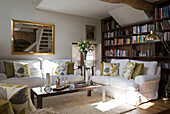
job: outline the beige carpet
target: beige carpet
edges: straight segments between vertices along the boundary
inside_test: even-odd
[[[119,103],[119,102],[112,99],[108,97],[106,97],[106,102],[104,103],[101,102],[102,97],[100,96],[102,95],[95,92],[92,92],[92,96],[90,97],[88,97],[86,92],[84,91],[85,92],[80,92],[69,94],[62,95],[58,96],[44,98],[43,101],[43,108],[47,109],[48,110],[54,110],[52,111],[57,112],[60,114],[115,114],[124,113],[129,111],[135,109],[135,107],[130,105],[124,104],[123,105]],[[41,114],[51,114],[49,113],[47,112],[43,113],[43,111],[41,110],[38,111],[42,113]],[[41,113],[37,113],[39,114]],[[52,114],[54,113],[50,113]]]

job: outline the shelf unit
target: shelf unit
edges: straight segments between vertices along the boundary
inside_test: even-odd
[[[101,31],[102,29],[101,35],[102,47],[101,52],[102,56],[101,60],[103,61],[110,62],[110,60],[114,58],[129,59],[141,60],[148,61],[158,61],[161,67],[161,79],[159,89],[159,97],[164,95],[164,87],[167,82],[167,78],[170,74],[170,64],[168,68],[164,68],[162,67],[164,63],[170,63],[170,57],[166,55],[166,51],[161,41],[149,42],[145,42],[144,39],[149,32],[152,30],[156,32],[160,32],[163,34],[164,38],[168,45],[170,45],[170,1],[168,0],[162,0],[160,1],[155,3],[155,19],[153,20],[137,23],[122,27],[111,17],[105,18],[101,20]]]

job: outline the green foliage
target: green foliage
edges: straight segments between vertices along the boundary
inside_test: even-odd
[[[80,40],[82,41],[78,42],[78,47],[80,52],[87,53],[89,51],[93,51],[94,50],[94,46],[93,45],[90,41],[86,40],[88,41],[83,40],[85,41]]]

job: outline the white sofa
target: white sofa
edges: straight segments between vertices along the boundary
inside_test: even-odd
[[[43,86],[44,84],[44,79],[41,72],[40,67],[42,64],[42,68],[44,72],[44,76],[46,72],[47,73],[52,73],[52,67],[50,66],[50,62],[69,62],[72,60],[68,59],[60,59],[56,60],[47,60],[49,61],[45,60],[41,62],[40,60],[0,60],[0,83],[12,84],[19,85],[27,85],[29,88]],[[26,77],[16,78],[18,77],[7,78],[6,73],[5,75],[5,70],[4,61],[8,61],[10,62],[15,61],[25,63],[29,65],[30,73],[31,76],[30,77]],[[79,73],[75,72],[75,74],[62,76],[58,75],[51,75],[51,77],[54,85],[57,78],[58,77],[62,77],[66,78],[67,82],[75,82],[83,80],[83,78],[80,74],[82,73]]]
[[[106,95],[107,95],[116,99],[117,100],[128,103],[129,104],[138,105],[143,102],[146,102],[150,100],[157,99],[158,97],[158,89],[160,77],[160,70],[161,70],[156,61],[150,61],[152,62],[146,61],[140,61],[125,59],[113,59],[112,58],[111,63],[118,63],[120,64],[119,69],[119,77],[107,76],[100,76],[100,71],[96,71],[96,73],[97,75],[92,77],[92,81],[98,83],[105,85],[106,89]],[[128,80],[120,76],[121,72],[122,72],[123,68],[126,64],[126,63],[130,61],[137,63],[144,63],[144,66],[143,75],[138,76],[134,79],[132,79]],[[95,91],[100,92],[101,92],[100,88]]]

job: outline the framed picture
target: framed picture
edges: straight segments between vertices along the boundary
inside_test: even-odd
[[[96,40],[96,27],[91,25],[86,25],[86,40]]]

